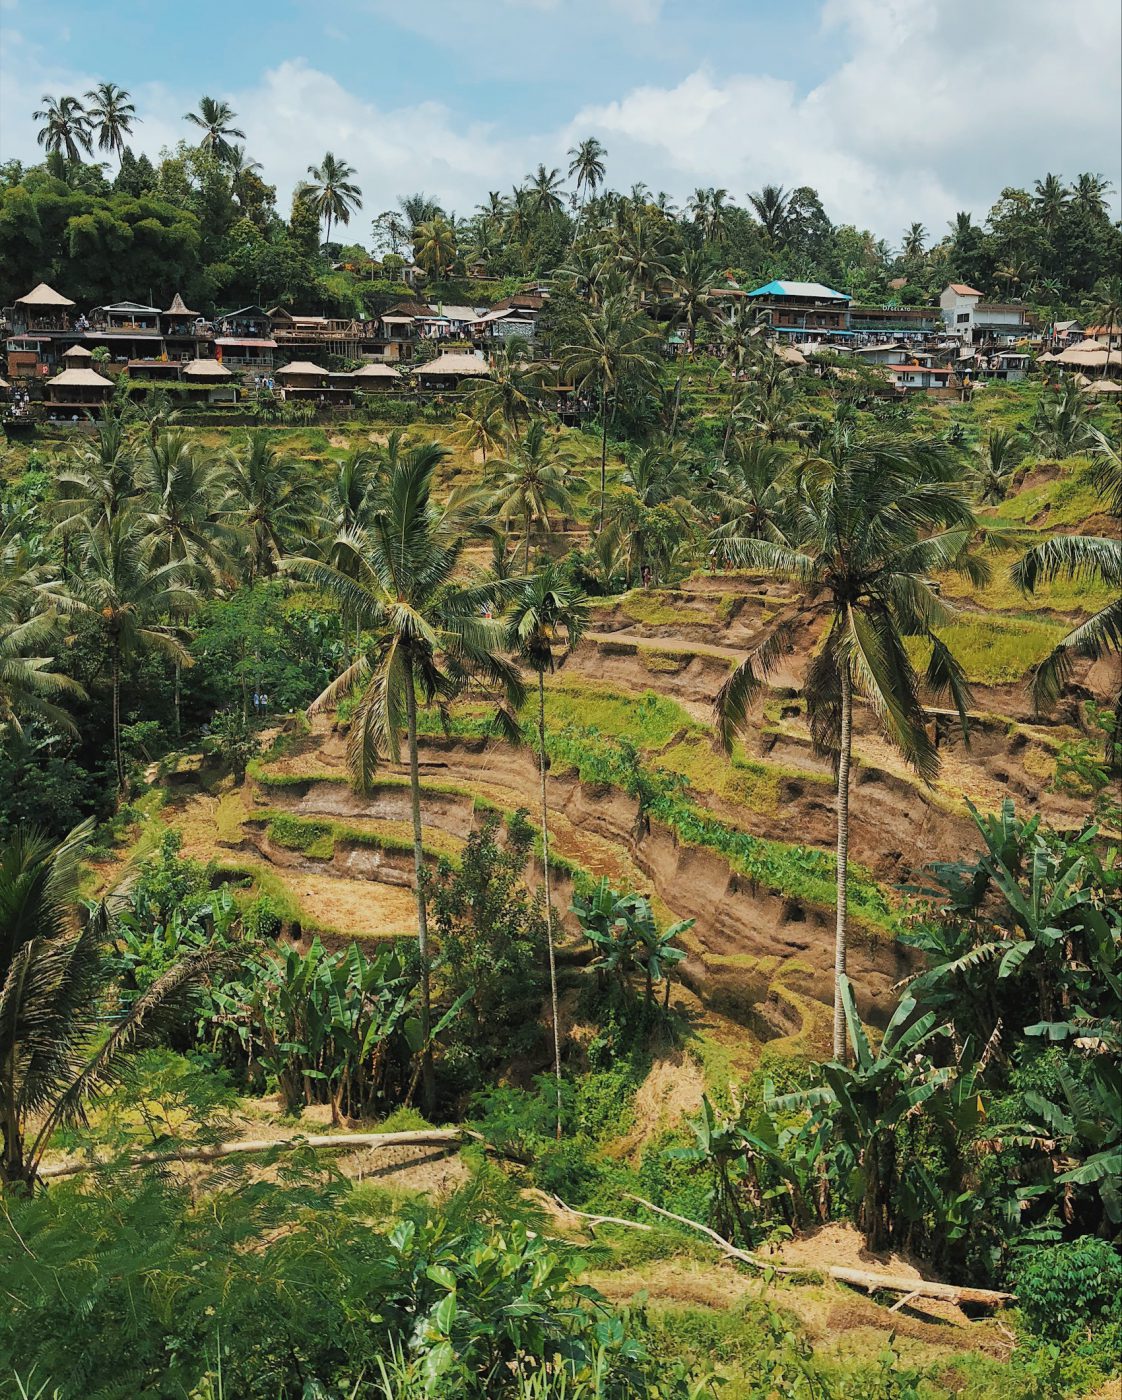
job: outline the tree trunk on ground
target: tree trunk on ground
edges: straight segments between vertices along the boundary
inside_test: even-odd
[[[421,816],[417,735],[417,709],[412,662],[406,664],[406,697],[411,797],[418,924],[418,946],[420,967],[422,1055],[421,1079],[423,1108],[427,1115],[434,1108],[435,1088],[432,1053],[430,1041],[431,1027],[430,977],[424,861]]]
[[[833,1053],[835,1060],[844,1061],[846,1044],[846,1024],[840,989],[840,980],[846,971],[848,916],[848,833],[852,705],[851,679],[847,659],[843,658],[841,669],[841,727],[837,785],[836,921]]]
[[[545,741],[544,672],[539,670],[539,705],[538,728],[541,799],[541,822],[547,939],[553,1030],[554,1067],[556,1086],[556,1104],[557,1110],[556,1137],[561,1138],[562,1087],[559,1003],[552,915],[547,786],[547,759]]]

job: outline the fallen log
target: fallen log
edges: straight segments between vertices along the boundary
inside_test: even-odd
[[[357,1148],[373,1150],[390,1147],[460,1146],[465,1140],[477,1139],[478,1135],[468,1130],[455,1128],[411,1130],[387,1133],[359,1133],[313,1134],[276,1139],[242,1139],[197,1146],[188,1146],[165,1152],[152,1151],[134,1154],[124,1159],[69,1162],[42,1166],[37,1174],[40,1179],[56,1179],[108,1168],[136,1169],[144,1165],[209,1162],[237,1155],[293,1150],[298,1147],[334,1150]]]
[[[915,1278],[828,1264],[795,1268],[774,1264],[765,1258],[740,1249],[705,1225],[661,1208],[637,1196],[627,1193],[629,1198],[645,1208],[705,1235],[729,1257],[755,1268],[787,1275],[792,1274],[823,1273],[833,1280],[862,1288],[869,1292],[896,1292],[906,1295],[899,1307],[915,1298],[922,1297],[989,1307],[1002,1307],[1016,1296],[1011,1293],[966,1286],[947,1284]]]

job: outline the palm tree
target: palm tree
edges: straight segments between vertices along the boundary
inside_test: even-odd
[[[222,162],[228,160],[232,152],[232,140],[245,140],[245,132],[233,125],[236,115],[228,103],[204,95],[199,101],[198,110],[186,113],[183,119],[203,131],[200,147],[209,152]]]
[[[0,740],[6,729],[21,733],[23,718],[36,718],[61,730],[77,733],[72,719],[49,698],[58,695],[85,696],[82,686],[54,668],[52,654],[59,643],[57,613],[52,606],[46,569],[31,562],[18,523],[13,525],[0,540]]]
[[[541,384],[541,370],[510,346],[505,346],[492,363],[490,377],[482,379],[471,389],[471,402],[475,404],[478,412],[485,413],[498,420],[515,439],[519,438],[522,424],[528,421],[534,413]]]
[[[247,189],[250,177],[256,175],[264,168],[260,162],[248,156],[245,146],[235,144],[230,146],[226,163],[233,192],[244,210],[247,203]]]
[[[327,151],[319,166],[310,166],[306,169],[311,181],[305,187],[309,201],[319,217],[325,221],[325,244],[329,243],[332,223],[349,224],[351,213],[362,208],[361,189],[350,179],[356,171],[348,164]]]
[[[0,1097],[0,1188],[30,1191],[36,1186],[43,1155],[59,1127],[82,1122],[89,1102],[138,1043],[149,1019],[163,1004],[218,963],[216,955],[208,951],[182,961],[160,977],[105,1031],[105,1004],[113,973],[105,954],[113,923],[104,903],[85,911],[80,898],[82,865],[94,828],[91,820],[78,827],[56,845],[40,832],[17,829],[0,848]]]
[[[227,460],[207,451],[180,430],[158,434],[139,470],[141,495],[138,503],[149,561],[157,568],[177,563],[182,566],[182,578],[201,594],[211,593],[237,550],[237,505]],[[174,656],[174,708],[176,733],[181,733],[181,688],[182,658]]]
[[[239,450],[235,450],[229,459],[231,485],[241,507],[241,526],[246,539],[246,579],[250,583],[274,573],[293,540],[308,537],[310,521],[315,519],[316,492],[294,460],[285,457],[271,442],[267,431],[259,430],[247,435]]]
[[[125,136],[132,134],[132,125],[135,118],[135,107],[130,98],[130,93],[110,82],[102,82],[85,94],[87,101],[86,117],[91,133],[96,134],[99,149],[116,153],[120,162],[125,146]]]
[[[1096,283],[1086,302],[1088,324],[1093,327],[1102,335],[1103,343],[1108,343],[1122,331],[1122,276],[1103,277]]]
[[[909,260],[918,260],[923,256],[927,234],[925,226],[919,222],[913,222],[904,235],[902,246],[902,257]]]
[[[663,252],[663,240],[653,226],[649,218],[637,214],[628,224],[621,235],[615,257],[616,264],[640,297],[654,291],[660,281],[671,276]]]
[[[551,510],[570,514],[574,505],[568,488],[569,476],[567,453],[557,437],[548,432],[542,419],[535,419],[509,459],[494,462],[489,487],[489,499],[497,522],[507,523],[513,517],[522,518],[524,534],[524,571],[529,574],[532,527],[537,523],[549,534]]]
[[[1037,179],[1034,183],[1034,202],[1043,227],[1049,233],[1053,232],[1070,197],[1070,193],[1064,186],[1060,177],[1052,173],[1047,173],[1042,181]]]
[[[713,265],[703,251],[690,249],[683,256],[674,280],[677,300],[671,324],[686,326],[687,350],[690,355],[694,353],[697,328],[701,323],[712,323],[715,319],[714,307],[709,295],[713,279]]]
[[[454,226],[439,213],[430,219],[420,223],[413,229],[414,256],[417,263],[431,276],[438,280],[446,278],[452,271],[458,255],[457,238]]]
[[[562,206],[561,190],[563,181],[560,169],[554,168],[547,171],[545,164],[539,164],[536,172],[527,178],[530,208],[538,215],[546,215],[558,212]]]
[[[1012,569],[1013,582],[1027,593],[1058,578],[1095,580],[1114,590],[1113,598],[1100,610],[1064,636],[1034,670],[1031,683],[1036,708],[1044,712],[1054,706],[1072,672],[1077,656],[1096,660],[1105,655],[1122,651],[1122,532],[1110,537],[1058,535],[1030,548]],[[1089,433],[1097,455],[1096,482],[1104,497],[1107,512],[1117,520],[1122,519],[1122,456],[1101,431],[1093,427]],[[1122,688],[1113,696],[1115,740],[1122,735]]]
[[[1089,172],[1079,174],[1071,191],[1072,203],[1085,215],[1095,218],[1102,218],[1107,213],[1106,196],[1113,186],[1103,175]]]
[[[591,137],[581,141],[567,152],[569,157],[568,176],[575,179],[576,190],[580,200],[580,211],[582,216],[587,197],[595,197],[596,189],[604,183],[606,150],[596,138]]]
[[[192,661],[168,620],[193,608],[198,596],[189,585],[190,570],[181,560],[154,567],[149,561],[148,532],[142,515],[133,504],[108,525],[79,535],[76,567],[68,589],[71,609],[95,623],[105,643],[110,666],[112,747],[118,790],[123,792],[127,779],[121,742],[120,690],[123,664],[143,651],[154,650],[183,665]]]
[[[538,675],[538,743],[543,871],[553,1030],[554,1065],[557,1099],[556,1136],[561,1137],[561,1095],[562,1089],[560,1019],[551,895],[545,704],[545,674],[554,672],[554,648],[562,642],[568,651],[578,644],[587,624],[588,597],[564,577],[557,565],[550,563],[531,577],[520,582],[507,622],[507,648]]]
[[[779,186],[766,183],[759,192],[747,194],[749,201],[772,244],[780,242],[788,231],[790,212],[791,195]]]
[[[398,202],[408,228],[412,230],[421,224],[439,216],[443,216],[443,211],[438,203],[421,191],[408,196],[401,197]]]
[[[728,210],[728,191],[723,188],[696,188],[686,208],[705,242],[719,245],[724,242],[727,230]]]
[[[848,834],[853,694],[862,692],[889,736],[926,782],[934,779],[939,754],[927,735],[917,676],[904,641],[914,637],[931,648],[924,682],[935,693],[950,692],[965,727],[970,694],[962,669],[934,630],[952,615],[927,582],[936,572],[954,567],[983,580],[987,571],[966,550],[975,521],[963,491],[947,482],[931,481],[908,446],[888,437],[857,438],[849,428],[839,428],[822,455],[807,465],[790,545],[757,538],[728,538],[727,554],[740,565],[795,579],[805,587],[808,612],[827,621],[827,633],[808,668],[805,691],[815,749],[833,756],[837,767],[837,874],[834,1031],[834,1058],[844,1056],[845,1019],[841,994],[848,944]],[[780,623],[732,673],[717,696],[716,711],[720,738],[727,748],[785,647],[788,627]]]
[[[138,460],[136,447],[130,442],[120,418],[108,415],[98,424],[97,435],[91,446],[80,445],[72,451],[69,461],[59,472],[51,511],[58,519],[56,530],[63,542],[63,572],[69,572],[69,540],[76,533],[92,534],[110,528],[136,497]]]
[[[63,96],[57,100],[49,94],[45,94],[41,99],[43,107],[33,113],[34,119],[44,123],[37,133],[37,142],[49,152],[63,153],[66,159],[76,163],[80,161],[82,149],[89,155],[92,151],[92,142],[89,126],[89,119],[79,100],[72,96]]]
[[[621,387],[627,385],[640,389],[650,386],[657,378],[656,337],[649,320],[628,300],[619,296],[611,298],[598,310],[581,313],[575,327],[577,339],[561,351],[562,374],[570,376],[580,391],[598,390],[601,410],[601,441],[599,531],[603,531],[606,493],[606,471],[608,427]]]
[[[505,426],[499,409],[492,398],[474,393],[467,401],[456,421],[455,433],[457,442],[471,452],[481,452],[483,465],[487,465],[488,455],[501,445]]]
[[[441,507],[432,500],[433,474],[448,451],[437,443],[405,451],[378,488],[368,529],[337,535],[332,552],[346,567],[305,557],[288,561],[289,571],[334,595],[373,641],[309,707],[313,712],[356,690],[360,694],[347,740],[347,762],[360,789],[367,789],[383,755],[400,762],[402,728],[406,730],[411,792],[420,967],[423,1095],[428,1112],[434,1101],[431,1037],[430,964],[418,756],[417,702],[445,704],[471,682],[502,690],[510,707],[520,707],[525,695],[515,667],[501,656],[502,626],[481,614],[502,597],[509,596],[514,585],[492,581],[469,587],[454,582],[467,535],[477,524],[456,501]],[[516,727],[510,713],[504,712],[509,726]]]
[[[1024,453],[1024,442],[1017,433],[995,428],[990,431],[984,443],[979,445],[972,474],[977,500],[985,505],[998,505],[1005,499],[1014,474]]]
[[[722,560],[728,554],[723,545],[726,540],[763,539],[778,545],[788,545],[797,505],[790,487],[789,461],[782,449],[753,435],[740,437],[733,438],[730,450],[717,469],[706,496],[707,512],[715,519],[711,538]]]

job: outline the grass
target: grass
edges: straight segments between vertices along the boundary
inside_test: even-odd
[[[994,685],[1018,682],[1049,653],[1067,629],[1063,624],[1027,617],[978,616],[958,621],[938,629],[938,634],[964,668],[968,680],[973,684]],[[905,639],[913,663],[918,667],[926,667],[931,648],[918,639]]]
[[[1084,579],[1060,579],[1040,587],[1031,595],[1024,594],[1011,580],[1010,571],[1014,556],[1007,556],[996,566],[989,582],[981,586],[975,586],[963,575],[951,573],[940,576],[941,591],[949,600],[966,599],[979,608],[991,612],[1090,614],[1105,606],[1114,594],[1109,587]]]
[[[1053,479],[1026,486],[1008,497],[992,513],[994,519],[1007,525],[1028,526],[1044,531],[1078,528],[1086,521],[1104,512],[1103,497],[1092,481],[1093,464],[1088,457],[1073,456],[1053,464],[1057,473]]]

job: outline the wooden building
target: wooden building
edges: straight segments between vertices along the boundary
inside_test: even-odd
[[[787,281],[776,279],[748,293],[750,303],[757,308],[773,330],[782,333],[814,336],[823,333],[844,333],[848,332],[850,297],[820,283]]]
[[[429,390],[443,390],[459,388],[467,378],[490,376],[489,364],[481,357],[468,353],[446,352],[428,363],[418,366],[414,371],[421,386]]]
[[[47,382],[46,389],[51,412],[87,413],[98,408],[108,400],[113,391],[113,383],[91,368],[66,368]]]

